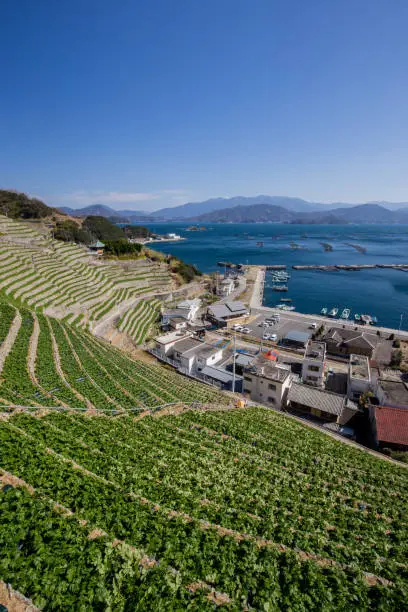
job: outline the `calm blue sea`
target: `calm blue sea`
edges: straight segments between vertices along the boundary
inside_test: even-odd
[[[156,244],[154,248],[179,257],[187,262],[194,264],[204,272],[213,272],[220,269],[215,263],[220,260],[246,264],[286,264],[291,277],[288,282],[289,290],[287,294],[278,294],[267,287],[273,283],[267,281],[264,297],[264,305],[271,306],[279,303],[280,297],[290,297],[299,312],[310,313],[319,313],[323,306],[343,308],[348,306],[355,313],[365,313],[377,316],[380,325],[398,328],[403,314],[401,329],[408,329],[408,272],[376,269],[356,272],[339,271],[335,272],[303,271],[291,270],[293,264],[317,264],[408,263],[408,226],[349,225],[345,226],[327,226],[268,224],[209,224],[206,231],[197,232],[185,231],[189,224],[181,223],[156,223],[148,226],[153,231],[159,233],[176,232],[187,238],[185,242]],[[333,248],[333,252],[325,252],[320,242],[330,243]],[[353,248],[353,244],[366,248],[366,253],[362,254]],[[264,247],[256,246],[258,241],[264,241]],[[299,246],[296,250],[291,247],[291,242]]]

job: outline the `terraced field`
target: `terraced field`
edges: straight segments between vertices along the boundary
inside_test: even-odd
[[[194,401],[224,403],[228,402],[227,396],[211,388],[187,379],[170,369],[155,364],[134,360],[122,352],[98,340],[88,333],[40,313],[35,313],[26,309],[18,309],[10,304],[0,303],[0,402],[4,405],[39,406],[57,406],[83,409],[120,410],[130,410],[139,411],[168,403],[183,402],[190,403]]]
[[[129,416],[112,417],[44,410],[12,414],[0,421],[0,463],[3,488],[0,494],[0,578],[47,610],[167,610],[224,608],[230,610],[405,610],[407,581],[407,470],[332,439],[268,409],[253,409],[206,412],[187,411],[179,415],[135,419]]]
[[[18,304],[49,313],[85,327],[115,313],[119,305],[131,308],[138,296],[151,297],[156,293],[162,293],[173,288],[173,281],[166,265],[144,260],[128,263],[102,262],[89,255],[86,249],[74,244],[62,243],[36,231],[25,224],[0,216],[0,294]]]
[[[119,330],[126,332],[137,344],[142,344],[148,333],[152,325],[159,319],[161,304],[159,300],[149,300],[147,301],[141,301],[136,304],[136,306],[128,310],[123,318],[119,321],[118,326]]]

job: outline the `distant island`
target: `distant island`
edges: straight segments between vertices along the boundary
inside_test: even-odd
[[[193,225],[189,227],[188,227],[186,231],[206,231],[207,229],[206,227],[202,226],[197,226]]]

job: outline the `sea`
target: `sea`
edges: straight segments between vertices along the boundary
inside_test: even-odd
[[[178,242],[155,243],[154,249],[174,255],[196,266],[204,273],[223,272],[216,262],[225,261],[234,263],[262,265],[285,264],[290,275],[287,293],[279,293],[272,290],[272,277],[267,273],[263,302],[265,306],[276,306],[282,297],[291,298],[297,312],[319,314],[322,308],[338,308],[340,313],[345,307],[351,310],[351,318],[356,314],[369,314],[378,318],[378,325],[408,330],[408,272],[390,269],[373,269],[357,271],[301,271],[290,269],[294,265],[327,265],[383,263],[408,263],[408,225],[303,225],[259,223],[253,224],[208,224],[203,231],[187,231],[191,224],[174,222],[148,224],[149,229],[156,233],[165,234],[169,232],[180,234],[186,240]],[[327,251],[321,243],[329,244],[333,250]],[[360,252],[356,247],[362,247],[365,252]],[[256,244],[263,241],[263,247]]]

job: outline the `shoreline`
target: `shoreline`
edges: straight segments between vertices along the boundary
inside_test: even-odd
[[[271,314],[278,314],[289,318],[311,321],[309,322],[323,323],[327,326],[342,325],[349,329],[357,328],[360,331],[371,331],[371,333],[379,332],[385,334],[392,334],[401,339],[408,340],[408,331],[376,325],[362,325],[350,320],[345,320],[323,316],[320,314],[315,314],[303,313],[299,311],[283,311],[277,308],[270,306],[263,305],[264,291],[264,285],[266,270],[266,266],[249,266],[252,268],[257,267],[257,277],[253,285],[252,294],[249,304],[251,309],[262,311]]]

